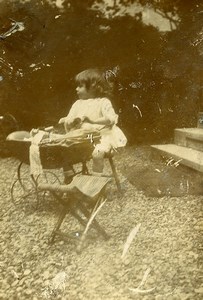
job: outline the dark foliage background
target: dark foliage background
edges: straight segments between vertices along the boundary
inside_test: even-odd
[[[203,7],[200,1],[166,0],[140,1],[114,1],[112,5],[106,8],[112,13],[112,18],[106,18],[101,11],[89,9],[95,2],[102,4],[102,1],[65,0],[63,12],[55,4],[51,5],[46,1],[32,1],[24,3],[17,1],[0,1],[0,14],[1,34],[7,32],[11,26],[11,19],[23,23],[26,28],[0,40],[0,114],[10,113],[18,120],[21,129],[30,129],[34,127],[50,125],[56,123],[60,117],[66,115],[72,103],[76,100],[74,78],[76,73],[86,68],[93,67],[99,67],[105,70],[114,84],[114,95],[112,99],[116,110],[120,116],[120,125],[128,137],[130,143],[164,141],[173,137],[173,128],[180,127],[196,127],[197,113],[203,109],[201,92],[203,69],[203,31],[202,27]],[[165,18],[170,20],[171,16],[178,15],[179,20],[172,19],[171,24],[176,24],[176,29],[168,32],[160,32],[155,26],[143,24],[140,12],[132,17],[128,15],[116,15],[120,5],[127,7],[136,2],[146,8],[146,4],[157,11]]]

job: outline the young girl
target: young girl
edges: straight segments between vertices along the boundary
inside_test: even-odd
[[[93,159],[93,171],[94,175],[98,175],[102,174],[104,165],[104,155],[115,148],[126,146],[127,140],[122,131],[117,127],[118,117],[113,108],[110,100],[106,97],[105,97],[108,91],[108,84],[104,77],[103,73],[96,69],[88,69],[78,74],[75,79],[76,79],[77,86],[76,91],[79,99],[72,106],[67,116],[59,120],[59,123],[64,123],[66,132],[76,129],[83,129],[86,131],[93,132],[97,131],[100,132],[100,142],[95,147],[92,155]]]

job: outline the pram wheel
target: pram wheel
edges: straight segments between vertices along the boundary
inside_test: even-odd
[[[61,183],[61,181],[58,175],[57,175],[51,171],[49,171],[45,170],[44,172],[43,170],[43,174],[41,174],[37,177],[36,181],[37,185],[43,183],[55,184],[56,183]]]
[[[30,172],[29,166],[21,162],[18,167],[17,172],[17,177],[12,184],[11,189],[11,199],[15,206],[21,207],[22,205],[22,209],[25,210],[27,206],[29,206],[35,209],[37,209],[41,198],[40,196],[42,195],[42,200],[44,200],[46,196],[53,197],[49,195],[47,195],[47,192],[42,192],[38,190],[38,184],[44,183],[48,183],[51,185],[57,183],[61,184],[60,183],[59,175],[58,177],[55,173],[45,170],[44,169],[43,174],[38,175],[35,179],[29,172]]]
[[[32,207],[37,208],[38,204],[38,196],[36,184],[34,180],[29,173],[29,171],[28,166],[22,163],[18,166],[17,175],[17,179],[12,183],[11,190],[11,199],[15,206],[22,206],[23,211],[27,206],[31,206]]]
[[[37,179],[36,180],[36,186],[38,186],[40,184],[44,184],[44,183],[52,185],[57,183],[60,184],[61,184],[61,181],[58,175],[57,175],[51,171],[44,170],[43,173],[43,174],[38,175]],[[42,193],[42,199],[44,202],[45,198],[51,199],[49,198],[54,198],[53,195],[48,192],[45,191],[41,192],[38,191],[38,198]]]

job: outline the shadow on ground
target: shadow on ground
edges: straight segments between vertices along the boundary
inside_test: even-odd
[[[199,195],[203,194],[203,176],[202,174],[191,169],[183,166],[171,158],[159,157],[155,157],[152,155],[150,147],[140,147],[133,151],[130,148],[128,154],[131,158],[130,166],[123,168],[122,172],[126,176],[130,183],[134,185],[139,191],[143,191],[146,196],[153,197],[161,197],[166,196],[177,197],[187,195]]]

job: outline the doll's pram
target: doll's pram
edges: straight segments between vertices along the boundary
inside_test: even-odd
[[[40,157],[43,173],[36,176],[31,175],[29,167],[30,163],[29,154],[31,144],[30,133],[26,131],[18,131],[10,134],[7,138],[7,142],[11,155],[19,160],[20,162],[17,168],[17,176],[14,180],[11,187],[11,199],[15,205],[26,203],[31,199],[33,205],[37,207],[39,200],[39,195],[40,193],[37,188],[39,183],[50,183],[48,184],[61,183],[64,179],[64,174],[66,171],[71,169],[74,175],[79,173],[88,174],[87,163],[91,158],[93,147],[93,135],[87,135],[87,138],[83,138],[75,140],[70,144],[54,142],[49,143],[48,139],[43,140],[39,145]],[[76,164],[78,169],[73,168]],[[94,137],[98,140],[98,135]]]

